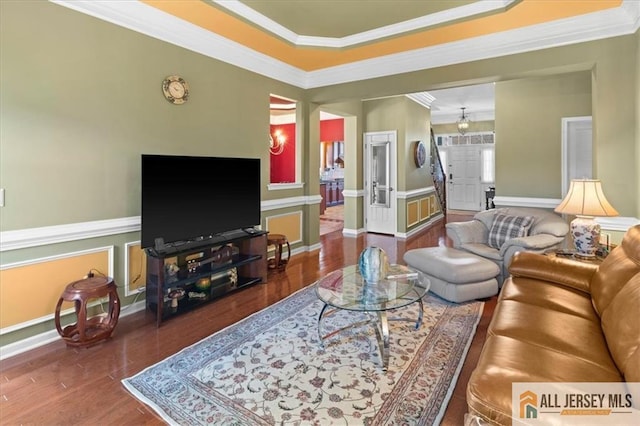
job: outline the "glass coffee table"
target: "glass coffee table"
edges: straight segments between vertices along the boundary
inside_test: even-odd
[[[316,292],[318,297],[324,304],[318,318],[318,334],[322,345],[325,339],[357,324],[337,330],[322,336],[322,321],[324,317],[337,310],[345,310],[375,313],[377,318],[376,333],[379,349],[382,357],[383,369],[387,371],[389,360],[389,320],[415,321],[407,318],[388,318],[387,312],[410,305],[417,302],[419,306],[419,310],[415,325],[416,330],[421,326],[423,315],[423,307],[422,298],[429,291],[430,281],[421,273],[401,265],[392,265],[387,278],[374,283],[365,282],[358,271],[357,264],[335,271],[320,279],[316,284]]]

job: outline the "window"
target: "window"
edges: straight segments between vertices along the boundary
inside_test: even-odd
[[[447,156],[447,152],[446,149],[444,149],[440,148],[439,150],[438,148],[439,155],[443,170],[444,175],[447,176],[448,172]]]
[[[481,179],[482,183],[494,183],[495,179],[495,151],[493,147],[488,148],[482,148],[481,153]]]

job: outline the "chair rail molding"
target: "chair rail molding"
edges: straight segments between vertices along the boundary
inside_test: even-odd
[[[544,198],[511,197],[509,196],[497,196],[492,200],[496,207],[530,207],[548,209],[554,209],[561,203],[562,199]]]
[[[136,216],[130,217],[93,221],[73,223],[0,232],[0,252],[73,241],[140,231],[141,227],[141,216]],[[323,198],[319,195],[292,197],[263,201],[261,203],[261,212],[284,208],[307,205],[319,204]]]
[[[140,231],[141,217],[139,216],[75,223],[0,232],[0,252],[52,244],[119,234]]]
[[[364,189],[359,189],[355,190],[351,189],[344,189],[342,193],[343,193],[343,197],[356,198],[360,197],[364,197],[365,193]]]
[[[397,198],[402,199],[408,199],[420,196],[425,195],[431,194],[435,192],[435,186],[430,186],[428,187],[422,188],[406,191],[397,191],[396,194]]]

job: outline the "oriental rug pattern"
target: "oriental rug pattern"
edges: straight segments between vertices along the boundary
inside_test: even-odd
[[[337,311],[323,319],[323,334],[362,321],[362,325],[346,329],[326,339],[323,348],[318,338],[317,319],[323,304],[317,299],[314,287],[310,286],[281,301],[201,341],[123,381],[124,386],[137,398],[151,407],[169,424],[258,425],[286,424],[291,425],[378,425],[438,424],[445,409],[483,309],[483,303],[451,304],[430,294],[424,300],[424,319],[420,330],[414,328],[418,305],[414,304],[391,313],[414,321],[390,321],[390,361],[388,371],[383,372],[375,332],[375,322],[366,324],[375,316],[364,313]]]

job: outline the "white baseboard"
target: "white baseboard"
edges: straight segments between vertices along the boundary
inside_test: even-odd
[[[395,236],[400,239],[407,239],[420,233],[427,228],[433,225],[437,221],[445,217],[441,212],[433,217],[428,220],[428,221],[413,229],[408,232],[404,233],[396,233]]]

